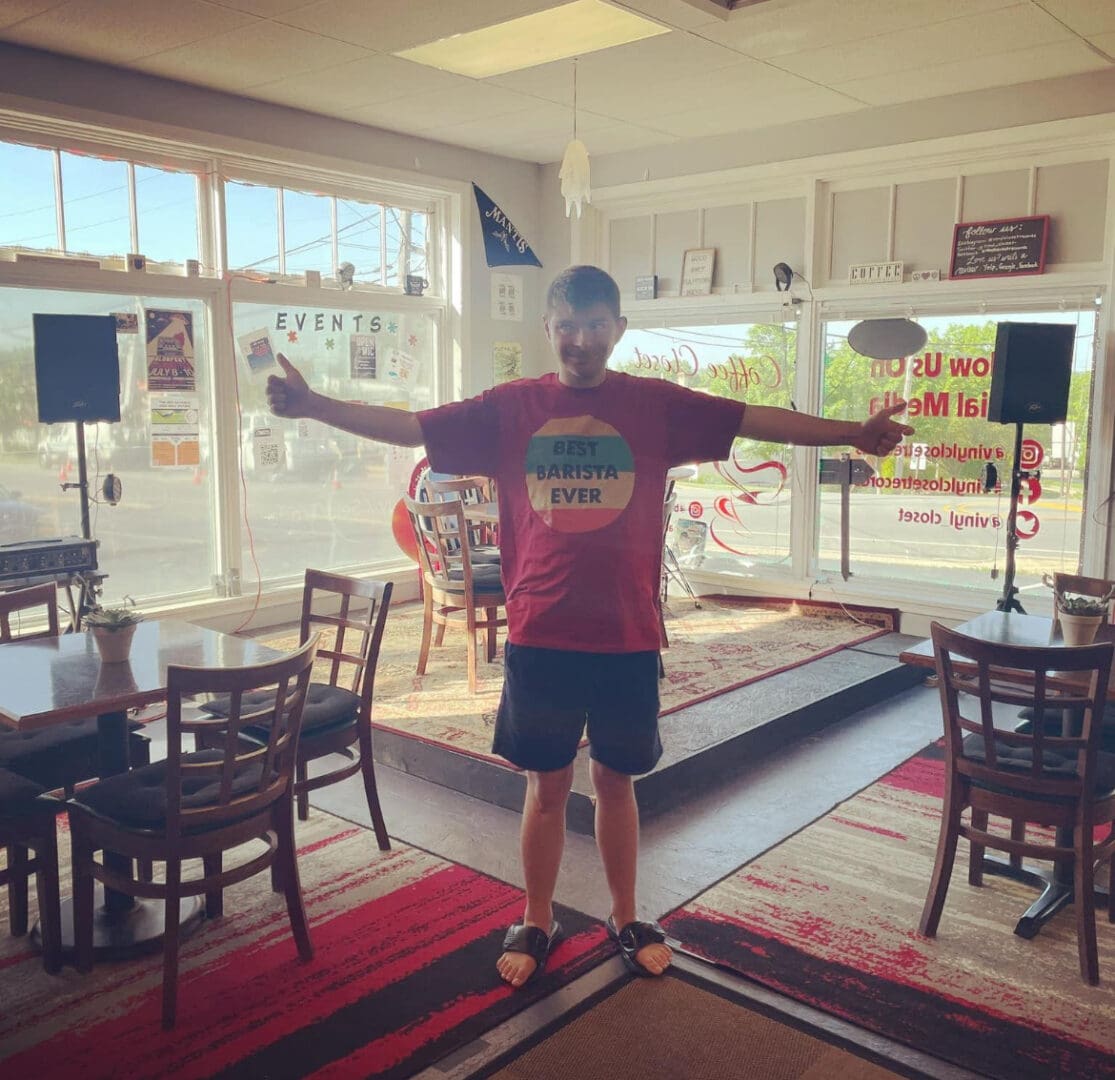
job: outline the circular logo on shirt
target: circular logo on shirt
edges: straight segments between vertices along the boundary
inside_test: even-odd
[[[552,529],[562,532],[588,532],[607,526],[627,508],[634,486],[633,456],[627,443],[612,426],[588,415],[550,420],[531,437],[526,456],[526,487],[532,507]]]

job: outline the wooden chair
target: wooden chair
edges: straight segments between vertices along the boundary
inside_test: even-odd
[[[424,623],[417,673],[425,674],[432,638],[437,627],[437,644],[441,645],[445,627],[463,622],[466,633],[469,691],[475,693],[477,686],[477,631],[486,633],[486,657],[489,663],[496,657],[496,629],[506,626],[506,618],[498,614],[505,600],[498,566],[473,564],[463,501],[456,498],[424,503],[406,497],[405,502],[415,533],[423,581]]]
[[[295,795],[299,820],[308,820],[310,792],[361,773],[379,850],[390,851],[390,843],[379,799],[374,769],[372,722],[372,706],[376,670],[393,587],[389,582],[360,580],[310,569],[305,574],[299,640],[304,645],[319,627],[316,676],[328,660],[328,680],[312,679],[308,690],[296,765]],[[308,762],[339,753],[350,759],[345,765],[310,778],[308,774]],[[265,726],[248,726],[242,736],[258,744],[266,743],[269,733]],[[201,707],[215,715],[227,715],[230,700],[224,696]],[[248,706],[256,704],[256,697],[245,696]]]
[[[1073,865],[1078,948],[1081,976],[1090,984],[1099,981],[1093,884],[1095,867],[1115,854],[1115,826],[1099,844],[1094,843],[1094,826],[1115,822],[1115,756],[1099,752],[1100,728],[1112,666],[1112,643],[1073,648],[1008,646],[974,639],[933,623],[932,632],[944,722],[946,749],[946,790],[936,860],[920,924],[923,935],[936,935],[960,836],[970,844],[969,884],[981,886],[984,850],[988,847],[1018,856]],[[988,830],[990,816],[1055,828],[1057,837],[1052,843],[1020,836],[1015,827],[1009,837]],[[1079,733],[1049,736],[1043,723],[1047,709],[1081,713],[1082,725]],[[994,706],[1032,705],[1036,719],[1030,732],[1014,731],[1012,711]],[[971,808],[970,825],[960,820],[963,811]],[[1115,861],[1109,873],[1111,887],[1115,889]],[[1115,906],[1109,906],[1108,919],[1115,921]]]
[[[77,783],[97,776],[100,772],[97,720],[93,718],[49,727],[35,732],[0,732],[0,766],[34,781],[49,790],[60,788],[69,796]],[[0,594],[0,645],[11,641],[56,636],[59,632],[57,590],[52,581],[43,584]],[[132,764],[143,765],[150,762],[150,741],[136,730],[140,726],[135,724],[129,735],[129,751]],[[34,627],[42,620],[46,626],[30,630],[25,629],[27,622]]]
[[[495,498],[492,480],[482,476],[461,477],[448,480],[437,480],[427,476],[424,480],[421,489],[429,502],[458,498],[467,506],[479,504],[493,502]],[[470,522],[469,529],[470,552],[474,564],[492,563],[497,565],[501,562],[495,526]]]
[[[80,790],[69,804],[73,868],[76,967],[89,972],[93,963],[94,879],[127,895],[163,899],[166,904],[162,1022],[165,1029],[173,1026],[176,1015],[180,897],[205,895],[206,915],[213,918],[223,913],[223,889],[277,864],[298,954],[304,962],[313,957],[295,857],[293,821],[294,771],[305,700],[318,643],[313,638],[293,653],[271,662],[240,668],[194,668],[173,666],[168,669],[166,761],[108,778]],[[113,871],[94,858],[98,850],[166,863],[166,882],[147,883]],[[226,694],[231,702],[228,715],[221,718],[183,707],[183,701],[204,694]],[[258,838],[267,848],[224,870],[223,852]],[[265,745],[249,745],[240,737],[245,728],[267,725],[268,739]],[[183,752],[183,736],[201,734],[214,749]],[[201,876],[182,880],[183,861],[201,859]],[[247,694],[265,688],[269,691],[265,705],[247,707]]]
[[[6,848],[6,867],[0,870],[0,885],[7,885],[10,933],[15,936],[26,934],[28,927],[28,881],[34,873],[41,931],[44,969],[49,973],[57,973],[61,967],[61,938],[58,864],[55,819],[62,803],[46,795],[46,788],[5,769],[0,769],[0,844]]]

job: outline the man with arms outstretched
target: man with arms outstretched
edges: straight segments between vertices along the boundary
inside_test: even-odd
[[[912,429],[892,419],[906,403],[883,410],[861,423],[826,419],[775,407],[750,405],[692,391],[666,381],[609,371],[607,361],[626,328],[616,282],[600,268],[577,265],[561,273],[549,288],[544,326],[557,362],[557,373],[496,386],[477,397],[417,413],[339,401],[315,393],[283,356],[279,358],[286,377],[270,376],[267,391],[273,413],[283,417],[310,417],[362,436],[402,446],[425,446],[432,470],[495,477],[498,484],[501,560],[508,626],[504,683],[492,750],[527,772],[527,788],[521,828],[521,853],[526,889],[524,918],[508,930],[496,970],[511,986],[521,986],[539,971],[560,931],[552,906],[565,835],[565,811],[577,748],[587,725],[595,805],[595,834],[612,900],[608,927],[627,965],[639,975],[661,975],[672,955],[657,924],[638,920],[635,895],[639,824],[632,778],[652,770],[662,751],[657,728],[659,624],[657,597],[661,570],[662,516],[667,470],[677,465],[727,458],[736,436],[801,445],[850,445],[868,454],[887,455]]]

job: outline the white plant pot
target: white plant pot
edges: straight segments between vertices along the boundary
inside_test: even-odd
[[[1099,627],[1103,622],[1105,617],[1101,615],[1075,615],[1062,612],[1058,616],[1061,625],[1063,639],[1066,645],[1073,646],[1090,645],[1094,640]]]
[[[101,658],[102,663],[120,663],[129,659],[132,640],[136,629],[136,623],[121,628],[112,630],[99,627],[92,627],[93,638]]]

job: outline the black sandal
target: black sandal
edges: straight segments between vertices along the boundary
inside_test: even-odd
[[[561,926],[555,919],[551,924],[549,936],[538,926],[530,926],[519,923],[514,924],[507,930],[503,943],[503,952],[516,952],[528,955],[536,961],[536,967],[519,986],[524,986],[542,971],[550,951],[561,935]],[[508,985],[513,985],[507,980]]]
[[[613,917],[609,915],[606,924],[609,935],[618,944],[623,961],[630,970],[642,977],[658,977],[638,961],[637,954],[644,947],[653,944],[664,944],[667,936],[657,923],[635,920],[625,925],[621,930],[617,930]]]

